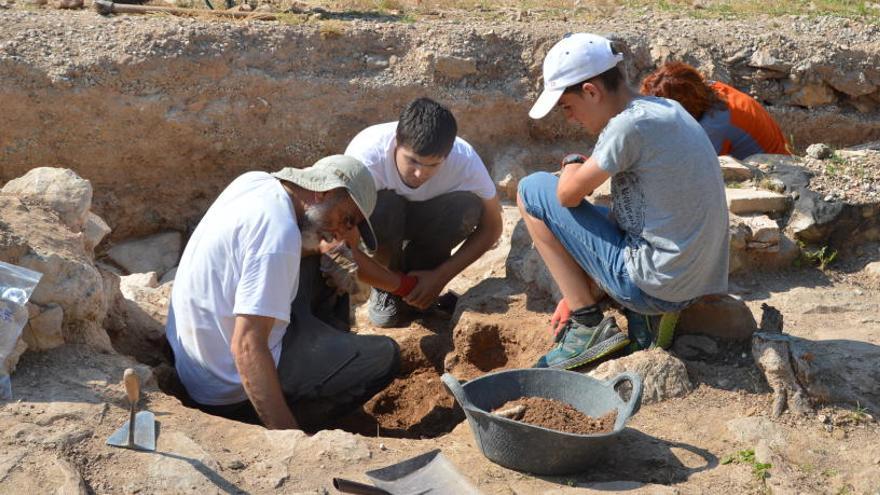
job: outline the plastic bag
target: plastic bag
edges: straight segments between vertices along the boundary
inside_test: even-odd
[[[27,302],[31,296],[41,277],[41,273],[21,267],[0,261],[0,399],[8,400],[12,398],[11,381],[6,369],[6,361],[13,352],[24,327],[28,320]]]

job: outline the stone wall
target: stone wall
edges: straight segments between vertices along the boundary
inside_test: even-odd
[[[287,26],[274,23],[219,23],[175,18],[101,17],[90,12],[4,13],[0,46],[0,184],[38,165],[71,168],[95,186],[94,209],[113,228],[112,241],[168,229],[187,232],[226,183],[243,171],[309,164],[323,155],[341,152],[349,140],[364,126],[394,119],[403,105],[415,96],[428,95],[447,103],[458,116],[461,134],[475,145],[490,168],[514,165],[528,171],[552,167],[565,151],[589,149],[590,141],[580,129],[566,124],[559,115],[536,123],[525,115],[539,88],[542,55],[564,32],[577,29],[611,32],[626,45],[630,78],[637,81],[664,60],[681,59],[698,65],[711,76],[751,92],[769,107],[798,148],[819,140],[839,147],[880,138],[878,46],[875,42],[829,47],[826,40],[841,28],[836,24],[792,30],[782,38],[747,21],[723,23],[673,17],[658,24],[611,21],[598,26],[572,25],[417,23],[345,22],[333,31],[319,25]],[[857,38],[870,40],[877,27],[865,25]]]

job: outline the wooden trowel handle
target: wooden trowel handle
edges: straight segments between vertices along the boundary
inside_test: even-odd
[[[124,371],[123,379],[128,399],[132,407],[139,401],[140,385],[138,376],[135,370],[131,368],[129,368]]]

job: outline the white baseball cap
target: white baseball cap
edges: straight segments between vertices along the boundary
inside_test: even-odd
[[[623,60],[623,55],[613,53],[611,41],[604,37],[588,33],[575,33],[566,35],[550,49],[543,62],[543,70],[544,88],[541,94],[529,112],[529,116],[534,119],[543,118],[552,110],[567,87],[594,77],[613,68]]]

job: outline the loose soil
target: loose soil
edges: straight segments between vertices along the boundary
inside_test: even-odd
[[[521,406],[525,408],[521,416],[514,420],[558,431],[569,433],[585,435],[607,433],[612,431],[617,417],[617,411],[614,410],[600,417],[596,418],[586,415],[568,404],[560,401],[538,397],[526,397],[507,402],[492,412],[497,412]]]

